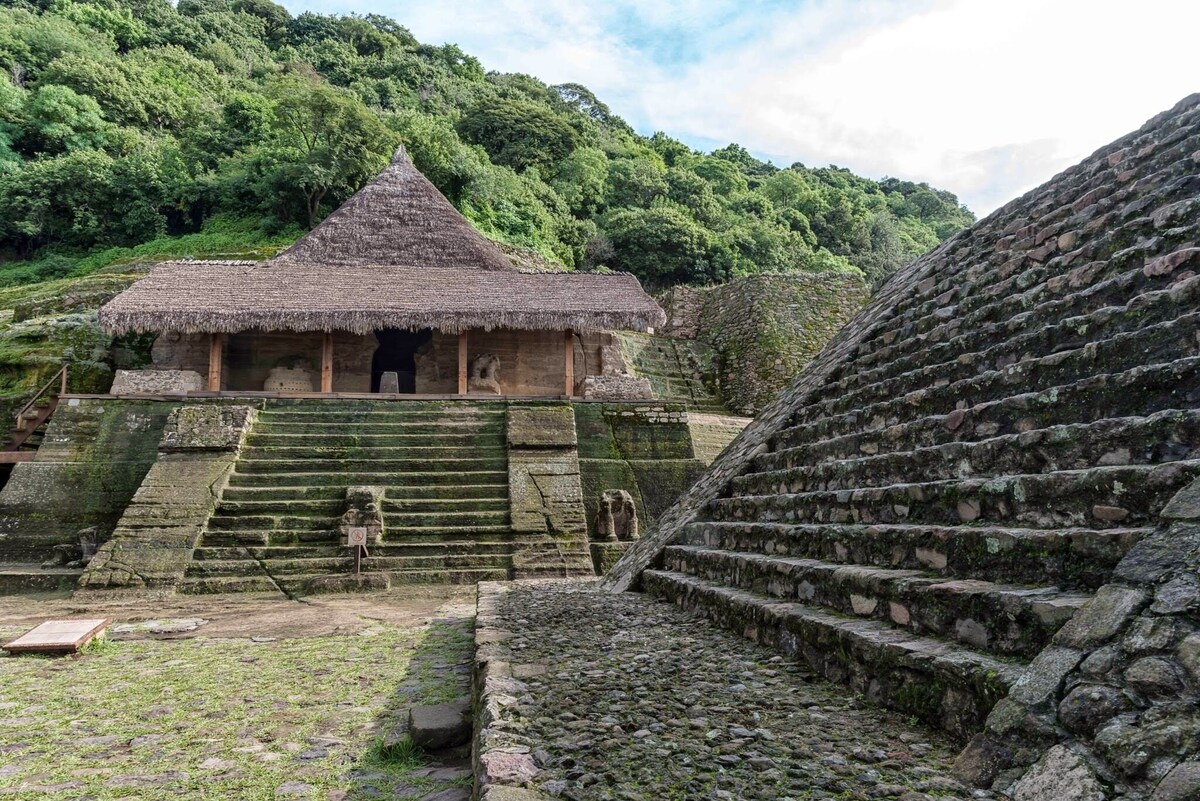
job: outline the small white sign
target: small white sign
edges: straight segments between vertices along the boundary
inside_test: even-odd
[[[367,527],[349,527],[347,531],[347,543],[348,547],[363,546],[367,544]]]

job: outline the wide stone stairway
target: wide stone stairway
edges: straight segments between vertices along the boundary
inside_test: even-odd
[[[794,654],[873,697],[956,732],[972,732],[1064,622],[1104,584],[1125,552],[1154,529],[1166,501],[1200,474],[1200,251],[1194,244],[1196,129],[1180,123],[1181,131],[1154,132],[1168,144],[1119,143],[1010,206],[909,269],[911,283],[896,281],[872,311],[865,329],[819,377],[797,385],[788,418],[663,552],[659,566],[641,575],[646,589]]]
[[[464,582],[511,578],[515,553],[528,562],[533,553],[558,547],[544,535],[516,535],[510,528],[508,470],[505,442],[505,405],[484,403],[342,402],[270,404],[259,413],[179,590],[192,593],[278,590],[295,594],[315,588],[312,582],[352,572],[353,558],[338,529],[349,486],[374,486],[383,489],[383,544],[370,545],[362,572],[391,583]]]

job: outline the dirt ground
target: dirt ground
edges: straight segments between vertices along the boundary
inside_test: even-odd
[[[451,801],[467,798],[471,778],[462,753],[428,756],[416,751],[402,734],[410,706],[454,700],[469,691],[475,588],[435,587],[359,595],[311,597],[297,601],[251,596],[94,597],[55,595],[0,596],[0,642],[6,642],[48,618],[106,617],[112,620],[107,639],[75,657],[0,657],[0,797],[51,799],[342,799],[405,798]]]

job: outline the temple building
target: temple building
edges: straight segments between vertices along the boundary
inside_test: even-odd
[[[628,375],[610,331],[651,331],[665,322],[665,314],[632,275],[519,269],[495,244],[479,233],[413,165],[401,147],[387,169],[283,253],[268,261],[176,261],[163,263],[100,309],[100,323],[112,333],[157,333],[151,370],[120,372],[111,392],[116,395],[242,393],[349,395],[372,393],[447,396],[486,395],[516,397],[651,397],[648,383]]]

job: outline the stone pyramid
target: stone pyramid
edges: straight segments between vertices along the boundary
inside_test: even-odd
[[[1200,577],[1200,148],[1200,95],[1195,95],[993,214],[900,271],[609,575],[615,590],[638,586],[805,660],[825,675],[965,738],[959,773],[977,784],[1012,790],[1017,799],[1200,798]]]

